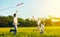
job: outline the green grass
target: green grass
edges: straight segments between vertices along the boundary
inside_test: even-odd
[[[37,29],[37,27],[21,27],[17,29],[18,31],[16,35],[14,35],[14,34],[9,32],[10,29],[13,29],[11,28],[0,28],[0,37],[60,37],[60,27],[57,26],[53,27],[45,27],[44,32],[44,34],[40,34],[38,30],[37,31],[33,31]]]

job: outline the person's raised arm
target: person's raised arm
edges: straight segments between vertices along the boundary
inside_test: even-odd
[[[16,10],[17,11],[13,14],[16,14],[16,16],[18,11]]]

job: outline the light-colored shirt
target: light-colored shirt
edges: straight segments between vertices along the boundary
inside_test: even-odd
[[[14,17],[13,21],[14,25],[17,25],[18,23],[17,17]]]

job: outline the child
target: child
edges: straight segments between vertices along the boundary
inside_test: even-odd
[[[40,22],[39,17],[37,21],[38,29],[40,32]]]
[[[41,32],[39,32],[43,34],[44,32],[44,25],[43,21],[41,21],[40,26]]]

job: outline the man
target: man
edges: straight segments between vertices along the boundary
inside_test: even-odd
[[[18,21],[16,15],[16,14],[15,12],[13,21],[14,29],[14,33],[15,35],[17,31],[17,27]]]
[[[13,31],[15,35],[17,31],[18,20],[17,19],[16,13],[17,14],[17,10],[15,14],[14,12],[14,14],[13,17],[14,15],[13,22],[14,30],[12,29],[9,31],[12,32]]]

